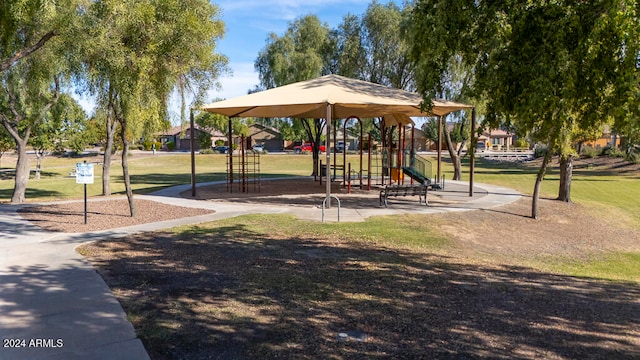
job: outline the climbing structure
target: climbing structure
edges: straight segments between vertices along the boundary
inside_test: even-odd
[[[247,139],[241,135],[239,149],[235,151],[230,150],[227,156],[227,191],[232,192],[236,191],[245,193],[250,192],[260,192],[261,179],[260,172],[260,153],[253,150],[247,149]]]

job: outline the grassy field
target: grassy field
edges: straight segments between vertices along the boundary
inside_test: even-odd
[[[621,173],[611,169],[604,170],[588,167],[575,167],[572,190],[572,200],[587,205],[602,216],[640,228],[640,202],[636,200],[640,198],[639,172]],[[129,158],[130,171],[134,192],[139,193],[148,193],[165,187],[190,183],[190,157],[188,153],[152,156],[145,152],[137,153]],[[27,201],[46,201],[83,197],[83,186],[75,183],[75,179],[70,174],[77,162],[85,161],[99,163],[103,160],[101,156],[90,156],[79,158],[65,158],[49,156],[42,161],[42,174],[40,180],[30,179],[27,192]],[[499,185],[515,189],[525,194],[532,194],[537,167],[496,163],[478,160],[474,179],[478,182]],[[272,177],[310,174],[312,165],[310,155],[283,155],[269,154],[261,157],[260,170],[263,177]],[[207,182],[225,179],[226,157],[220,154],[196,155],[196,182]],[[10,199],[13,189],[13,182],[11,169],[15,164],[15,158],[4,156],[2,171],[0,175],[0,202],[5,202]],[[556,196],[559,178],[556,169],[551,168],[542,186],[542,197],[552,198]],[[115,156],[111,169],[112,192],[116,194],[124,192],[119,156]],[[102,167],[98,164],[95,168],[95,184],[87,186],[88,196],[98,196],[101,192]],[[445,159],[442,170],[447,180],[452,177],[452,167]],[[346,160],[356,170],[359,165],[359,157],[351,154]],[[463,180],[468,180],[468,162],[463,162]],[[32,171],[35,167],[35,159],[31,159]],[[339,164],[343,162],[340,154],[337,159]],[[325,161],[324,153],[319,160]],[[432,158],[435,172],[435,159]]]
[[[572,199],[583,206],[588,213],[616,226],[640,229],[640,176],[638,171],[618,171],[614,169],[576,163],[572,191]],[[399,222],[381,218],[370,220],[363,225],[355,224],[342,224],[322,227],[316,224],[294,225],[309,233],[329,231],[339,232],[350,239],[386,239],[390,246],[441,246],[446,243],[446,237],[427,227],[415,227],[419,221]],[[129,158],[131,177],[135,193],[146,193],[166,187],[190,182],[190,157],[188,153],[151,155],[147,153],[137,153]],[[38,180],[30,179],[27,194],[28,201],[47,201],[82,197],[84,187],[75,183],[75,179],[69,175],[78,161],[99,162],[103,159],[98,156],[88,156],[81,158],[46,157],[43,161],[42,178]],[[580,261],[555,259],[552,263],[538,262],[540,266],[567,274],[617,279],[638,280],[634,273],[640,267],[637,254],[616,253]],[[513,188],[525,194],[531,194],[537,170],[537,166],[499,163],[478,160],[475,181]],[[260,168],[263,177],[306,175],[311,174],[311,155],[268,154],[261,157]],[[226,157],[220,154],[196,155],[197,182],[206,182],[225,179]],[[542,197],[555,198],[558,185],[558,171],[552,167],[543,183]],[[7,202],[12,194],[13,184],[10,172],[5,171],[0,178],[0,201]],[[115,157],[112,166],[112,189],[115,194],[124,192],[119,158]],[[96,183],[87,187],[89,196],[97,196],[101,191],[101,165],[95,165]],[[443,164],[443,173],[447,179],[451,179],[452,167],[446,160]],[[354,169],[358,167],[359,156],[349,155],[348,160]],[[14,159],[3,159],[3,170],[10,169]],[[463,180],[468,179],[468,163],[464,162]],[[287,225],[283,223],[279,225],[284,229]],[[338,163],[343,162],[339,154]],[[324,162],[324,154],[319,158]],[[31,167],[35,167],[34,159]]]

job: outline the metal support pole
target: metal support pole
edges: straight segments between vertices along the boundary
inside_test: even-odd
[[[233,170],[233,162],[232,129],[232,120],[230,117],[228,120],[228,135],[227,142],[228,140],[227,155],[229,167],[228,169],[229,173],[229,192],[233,192],[234,177]]]
[[[84,184],[84,224],[87,224],[87,184]]]
[[[192,189],[191,194],[192,198],[196,196],[196,186],[195,163],[195,126],[193,110],[192,108],[190,111],[190,138],[191,160],[191,187]]]
[[[367,185],[367,190],[370,191],[371,189],[371,181],[372,175],[371,170],[372,172],[371,162],[372,140],[371,133],[368,133],[368,159],[367,172],[368,176]]]
[[[347,175],[348,173],[347,182],[347,193],[351,194],[351,164],[349,161],[348,166],[348,170]]]
[[[470,157],[470,170],[469,193],[469,197],[473,196],[474,173],[475,163],[475,152],[477,139],[475,137],[475,132],[476,112],[475,107],[472,108],[471,131],[470,144],[471,148]]]
[[[327,207],[329,208],[331,207],[331,203],[330,199],[331,195],[331,182],[329,176],[330,176],[331,158],[330,146],[331,144],[331,136],[332,110],[331,104],[327,104],[326,109],[326,133],[327,137],[325,141],[325,151],[326,169],[325,173],[327,177],[326,186],[326,198],[329,198],[329,203]]]
[[[438,135],[437,140],[438,138],[437,149],[437,176],[436,181],[438,182],[441,177],[441,173],[442,151],[442,133],[443,121],[442,123],[443,117],[439,115],[438,120]]]

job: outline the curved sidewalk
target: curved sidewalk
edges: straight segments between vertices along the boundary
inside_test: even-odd
[[[0,359],[149,359],[148,355],[122,308],[104,281],[86,260],[75,251],[76,246],[90,241],[214,220],[252,213],[290,213],[304,219],[320,221],[322,217],[321,203],[316,207],[309,207],[253,206],[185,199],[178,196],[181,191],[190,189],[189,185],[174,187],[139,197],[168,204],[213,209],[215,213],[194,217],[133,226],[125,228],[78,234],[47,232],[22,219],[17,213],[19,206],[6,205],[0,206],[0,337],[3,342],[0,352]],[[341,209],[340,221],[361,221],[370,216],[412,213],[427,213],[487,209],[513,202],[520,198],[520,194],[510,189],[483,184],[475,184],[473,197],[468,197],[468,183],[449,181],[445,190],[436,194],[448,198],[450,205],[432,207],[416,206],[417,200],[393,202],[388,208]],[[335,221],[337,217],[337,206],[326,210],[326,221]]]

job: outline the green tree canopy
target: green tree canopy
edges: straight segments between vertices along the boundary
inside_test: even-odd
[[[226,58],[215,53],[215,42],[223,35],[223,24],[218,18],[220,9],[204,0],[156,0],[134,1],[101,0],[93,2],[85,21],[86,37],[81,41],[85,63],[87,86],[97,97],[99,104],[105,111],[105,120],[107,139],[103,164],[103,195],[110,195],[109,178],[110,155],[116,129],[120,128],[120,136],[123,146],[122,167],[132,217],[135,213],[130,185],[126,155],[129,142],[140,137],[141,133],[161,129],[166,123],[168,98],[174,88],[178,87],[182,94],[189,85],[195,94],[195,101],[199,100],[226,64]]]
[[[413,41],[412,58],[417,65],[417,78],[418,88],[427,103],[444,88],[445,75],[449,72],[452,58],[459,57],[464,65],[469,68],[474,77],[468,93],[487,100],[485,116],[487,123],[495,127],[500,123],[511,125],[520,133],[528,133],[536,140],[548,144],[551,150],[560,154],[562,177],[559,192],[559,199],[569,200],[571,170],[571,146],[575,132],[596,127],[610,116],[621,118],[618,109],[628,106],[637,107],[637,79],[639,46],[637,4],[630,0],[605,0],[585,2],[575,0],[486,2],[466,1],[422,0],[416,2],[412,20],[411,37]],[[534,191],[533,217],[537,217],[537,194],[550,157],[546,157],[540,170]]]

